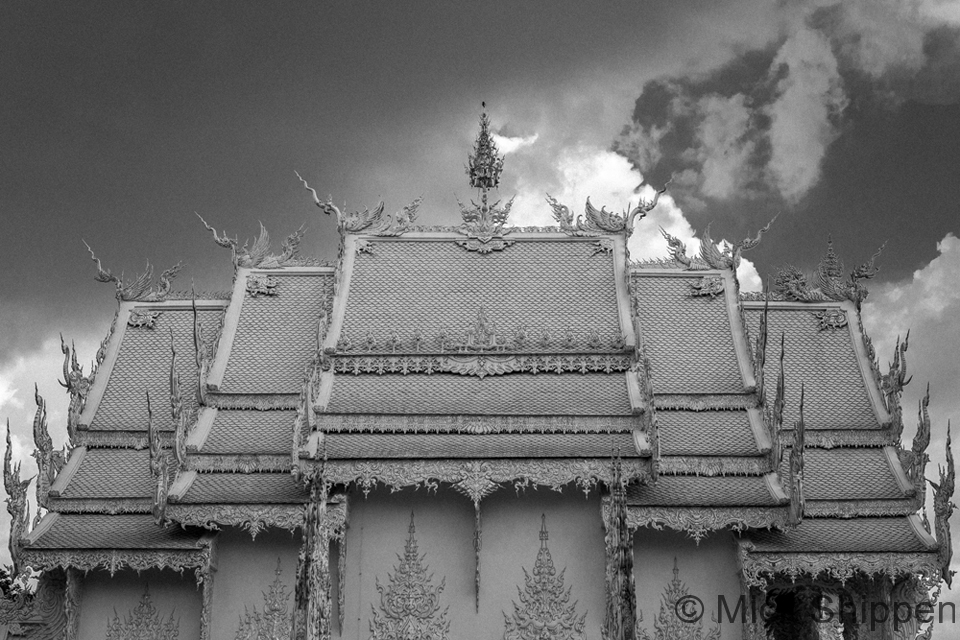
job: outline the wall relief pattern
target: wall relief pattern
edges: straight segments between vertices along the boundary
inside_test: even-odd
[[[689,588],[680,580],[678,565],[675,557],[673,572],[673,579],[667,584],[661,597],[661,603],[658,615],[654,622],[654,635],[650,635],[646,628],[640,626],[642,615],[638,609],[637,640],[720,640],[720,626],[715,624],[705,632],[701,621],[691,622],[680,618],[678,613],[684,613],[685,601],[692,606],[696,603],[692,600],[685,600],[689,595]]]
[[[564,585],[564,569],[557,573],[547,543],[549,537],[543,514],[539,536],[541,545],[531,574],[523,567],[525,582],[523,589],[518,586],[519,604],[514,600],[514,612],[510,615],[504,614],[505,623],[504,640],[539,640],[546,637],[552,640],[586,640],[584,629],[586,613],[578,616],[576,610],[577,602],[570,603],[572,588]]]
[[[263,594],[263,608],[258,612],[255,606],[252,611],[246,610],[242,617],[236,636],[236,640],[289,640],[293,631],[293,613],[289,606],[289,602],[291,594],[281,579],[282,571],[279,558],[275,572],[275,579]]]
[[[380,595],[380,609],[372,605],[373,618],[370,622],[371,640],[447,640],[450,624],[447,618],[447,607],[441,611],[440,596],[445,587],[445,577],[438,586],[433,586],[433,574],[428,574],[429,568],[423,564],[426,554],[420,554],[416,537],[414,517],[412,513],[403,555],[398,555],[399,562],[394,568],[394,573],[388,573],[388,583],[385,587],[376,579],[376,587]]]
[[[138,605],[128,613],[122,622],[115,610],[113,620],[108,623],[106,640],[171,640],[179,638],[179,619],[175,619],[173,610],[165,620],[153,604],[148,588],[146,589]]]

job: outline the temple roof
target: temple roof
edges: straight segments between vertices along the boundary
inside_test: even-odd
[[[62,514],[50,512],[26,539],[26,545],[29,550],[63,549],[196,549],[202,546],[200,542],[205,532],[188,531],[177,525],[158,526],[151,515]]]
[[[631,526],[664,524],[696,533],[731,527],[744,530],[754,553],[929,551],[929,542],[906,515],[917,509],[916,488],[904,471],[864,337],[853,327],[860,311],[848,302],[742,302],[733,268],[695,263],[633,265],[627,261],[626,232],[571,226],[539,231],[473,226],[436,230],[412,227],[399,217],[388,223],[381,210],[345,217],[337,210],[343,247],[338,268],[236,256],[236,282],[229,302],[191,301],[125,300],[81,416],[78,444],[52,488],[50,508],[63,514],[48,521],[30,547],[108,544],[121,548],[143,534],[145,544],[197,544],[196,531],[181,539],[145,513],[169,490],[170,519],[183,518],[184,526],[243,525],[245,518],[261,518],[256,526],[298,527],[313,478],[325,477],[342,489],[448,483],[456,487],[534,483],[558,488],[576,481],[584,490],[613,481],[612,456],[622,457]],[[789,462],[793,426],[799,418],[801,382],[807,431],[802,482],[808,514],[797,529],[757,533],[756,528],[787,529],[788,505],[801,501]],[[778,433],[773,416],[781,334],[784,342],[784,428]],[[763,371],[754,371],[764,311],[767,345]],[[155,433],[147,434],[146,391],[151,395]]]

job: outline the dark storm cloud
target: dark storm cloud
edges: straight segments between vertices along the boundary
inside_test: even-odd
[[[741,50],[731,59],[707,71],[663,77],[647,82],[636,102],[633,117],[614,144],[655,185],[673,177],[670,191],[696,228],[713,221],[717,230],[734,236],[762,224],[776,212],[783,211],[775,236],[808,238],[810,228],[839,237],[857,237],[874,246],[890,238],[893,250],[885,257],[886,277],[899,278],[933,258],[937,240],[960,227],[960,218],[954,210],[960,191],[951,175],[960,162],[955,143],[960,115],[960,29],[902,12],[895,4],[852,2],[817,8],[799,16],[769,45]],[[775,259],[811,264],[822,247],[811,240],[799,242],[768,242],[751,256],[772,269]]]

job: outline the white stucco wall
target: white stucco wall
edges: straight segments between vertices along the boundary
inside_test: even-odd
[[[153,605],[165,621],[173,613],[174,619],[179,619],[179,640],[191,640],[199,638],[199,624],[201,604],[201,590],[197,588],[194,571],[185,571],[182,575],[170,570],[153,570],[137,573],[130,570],[119,571],[111,578],[108,572],[101,570],[92,571],[84,575],[81,598],[79,640],[102,640],[106,637],[107,627],[116,613],[122,622],[139,603],[148,586]]]
[[[294,603],[294,586],[297,564],[297,556],[301,543],[299,531],[293,534],[286,531],[273,529],[262,532],[253,541],[249,533],[236,528],[227,528],[220,533],[218,541],[218,570],[215,576],[211,622],[212,626],[211,640],[234,640],[245,610],[263,612],[264,594],[276,577],[275,572],[280,561],[281,581],[286,586],[289,594],[288,607],[292,614]]]
[[[597,494],[588,497],[571,486],[561,494],[547,489],[529,489],[518,496],[512,488],[504,488],[483,500],[480,609],[475,610],[473,530],[475,517],[472,504],[466,497],[442,486],[437,494],[408,490],[397,493],[376,490],[365,500],[360,492],[352,495],[347,540],[347,562],[344,639],[367,640],[370,636],[371,605],[380,606],[375,580],[386,586],[407,538],[411,511],[415,512],[416,532],[420,552],[434,577],[434,584],[445,578],[446,585],[441,597],[443,607],[449,606],[450,636],[475,640],[501,640],[504,630],[503,612],[512,613],[518,585],[523,585],[523,569],[532,570],[540,545],[541,514],[545,514],[549,536],[548,544],[557,571],[565,569],[565,584],[572,587],[572,600],[577,600],[577,614],[586,613],[586,637],[599,640],[604,613],[604,541]]]
[[[634,569],[638,606],[644,620],[639,625],[645,628],[651,637],[655,637],[655,622],[660,611],[664,590],[673,578],[674,561],[676,560],[680,580],[687,586],[689,595],[700,598],[704,606],[704,614],[701,622],[704,638],[714,628],[713,618],[720,622],[721,639],[726,640],[741,640],[742,626],[739,621],[731,624],[725,614],[722,618],[717,609],[719,595],[723,595],[732,613],[740,594],[735,542],[730,532],[717,532],[701,540],[699,545],[685,534],[667,529],[658,531],[642,528],[634,533]]]

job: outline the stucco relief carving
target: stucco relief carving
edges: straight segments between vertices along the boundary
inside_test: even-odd
[[[275,572],[275,579],[263,593],[263,606],[260,612],[255,606],[252,611],[246,609],[235,637],[236,640],[290,640],[293,629],[293,622],[292,611],[289,607],[290,592],[281,579],[282,571],[279,558]]]
[[[516,372],[535,373],[610,373],[627,371],[631,365],[631,359],[628,355],[612,354],[597,355],[593,354],[560,355],[540,354],[506,355],[481,355],[399,356],[338,356],[333,359],[333,368],[336,373],[351,374],[399,374],[448,372],[468,376],[485,377],[489,375],[502,375]]]
[[[630,506],[628,510],[627,521],[630,528],[634,529],[642,526],[660,530],[664,527],[685,532],[698,543],[711,532],[730,528],[737,531],[742,531],[747,529],[774,528],[782,529],[786,527],[787,514],[784,508],[745,507],[688,508],[672,507],[642,507]]]
[[[200,526],[209,529],[218,529],[222,526],[238,526],[249,533],[253,539],[268,527],[274,527],[293,530],[303,525],[303,506],[273,505],[171,505],[167,513],[167,519],[183,525]]]
[[[116,288],[116,297],[118,301],[162,301],[169,295],[172,285],[172,281],[182,268],[182,263],[178,263],[172,267],[162,272],[156,285],[153,285],[153,267],[148,261],[144,272],[136,277],[130,282],[124,282],[122,276],[118,278],[108,270],[103,269],[101,261],[96,257],[90,246],[85,244],[92,259],[97,265],[98,272],[95,281],[106,283],[113,282]]]
[[[638,640],[720,640],[720,627],[715,619],[713,626],[704,633],[702,620],[692,622],[680,618],[677,614],[683,612],[684,603],[683,598],[689,595],[689,588],[680,580],[678,565],[675,557],[673,572],[673,578],[667,585],[664,590],[658,615],[654,622],[654,635],[650,635],[646,628],[641,626],[642,615],[638,615],[637,634]]]
[[[144,328],[151,329],[155,328],[156,320],[162,315],[162,311],[155,311],[139,309],[134,309],[130,311],[127,321],[128,326],[136,328]]]
[[[539,536],[541,543],[531,574],[523,567],[525,585],[518,588],[519,603],[513,602],[513,611],[511,615],[504,613],[505,625],[503,640],[540,640],[545,637],[554,640],[587,640],[584,630],[586,614],[577,615],[577,601],[571,602],[572,586],[566,587],[564,583],[565,569],[557,572],[547,544],[549,536],[545,522],[543,515]]]
[[[817,322],[819,331],[828,330],[836,330],[847,326],[848,322],[847,314],[841,309],[832,308],[810,313]]]
[[[724,283],[723,278],[716,276],[706,276],[696,281],[691,280],[689,283],[692,297],[703,297],[708,296],[713,299],[722,294],[724,290]]]
[[[450,624],[447,618],[447,608],[441,609],[440,597],[445,587],[445,577],[438,586],[433,584],[433,576],[424,562],[427,554],[420,554],[416,537],[414,517],[412,513],[403,555],[399,555],[393,573],[387,573],[388,585],[383,585],[376,578],[376,587],[380,597],[379,609],[371,604],[373,617],[370,621],[371,640],[395,640],[399,639],[434,640],[447,640]]]
[[[179,638],[179,619],[174,619],[174,611],[165,620],[152,602],[148,588],[144,593],[138,605],[129,612],[122,622],[116,612],[107,629],[106,640],[170,640]]]
[[[572,483],[588,494],[600,481],[610,482],[613,476],[608,461],[593,459],[545,460],[539,459],[520,459],[516,460],[492,460],[479,463],[461,460],[348,461],[326,461],[323,467],[323,476],[329,483],[348,485],[355,482],[366,495],[380,483],[394,489],[410,486],[423,486],[429,490],[438,488],[440,482],[456,484],[468,479],[474,479],[479,471],[491,483],[512,483],[517,491],[533,485],[545,486],[558,491]],[[641,459],[630,459],[623,462],[623,477],[629,479],[648,478],[651,472],[649,462]],[[320,473],[318,468],[303,470],[308,479]]]
[[[824,576],[845,583],[859,574],[870,576],[881,574],[891,579],[907,575],[939,576],[940,568],[936,553],[750,553],[750,543],[743,543],[739,551],[741,570],[747,585],[760,587],[777,576],[785,576],[791,580],[795,580],[804,575],[810,577]]]
[[[23,554],[23,564],[35,570],[71,567],[85,571],[101,568],[106,569],[112,577],[117,571],[126,567],[138,571],[154,568],[162,569],[167,568],[180,572],[194,568],[199,585],[202,581],[203,568],[209,564],[210,553],[209,548],[188,551],[179,551],[161,550],[157,551],[137,550],[71,550],[45,551],[24,549]]]

